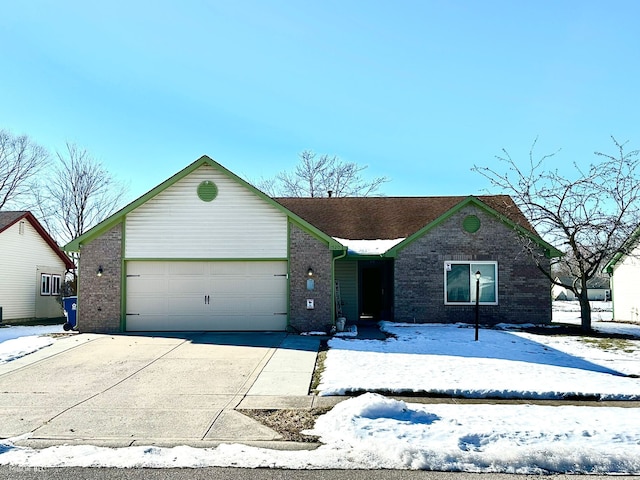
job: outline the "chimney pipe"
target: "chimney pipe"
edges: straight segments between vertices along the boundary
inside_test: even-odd
[[[333,193],[333,191],[332,190],[328,190],[327,193],[328,193],[328,197],[331,198]]]

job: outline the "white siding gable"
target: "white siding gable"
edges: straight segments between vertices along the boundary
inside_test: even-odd
[[[640,322],[640,284],[637,279],[640,278],[640,246],[635,248],[631,255],[626,256],[615,268],[612,280],[613,282],[613,300],[614,320]]]
[[[287,258],[287,220],[286,215],[240,184],[208,165],[204,165],[166,189],[127,215],[125,231],[125,257],[129,259],[140,258],[193,258],[206,259],[255,258]],[[202,201],[197,194],[197,189],[202,181],[213,181],[218,189],[218,196],[211,202]]]
[[[63,262],[28,220],[21,220],[0,233],[0,299],[0,305],[3,309],[3,319],[5,320],[36,317],[36,296],[39,296],[40,281],[37,275],[38,268],[45,273],[60,275],[63,280],[66,268]],[[55,316],[62,316],[61,306]],[[20,233],[20,225],[23,221],[23,233]]]

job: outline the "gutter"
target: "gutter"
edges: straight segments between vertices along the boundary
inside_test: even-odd
[[[335,294],[336,296],[335,279],[335,261],[346,257],[348,252],[348,248],[344,246],[342,253],[332,259],[332,266],[331,270],[332,278],[332,310],[332,323],[335,327],[336,323],[336,301]]]

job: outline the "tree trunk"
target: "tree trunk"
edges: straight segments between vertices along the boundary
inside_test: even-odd
[[[592,331],[591,322],[591,309],[588,297],[586,288],[583,288],[581,292],[579,293],[578,298],[580,306],[581,316],[581,327],[583,331]]]

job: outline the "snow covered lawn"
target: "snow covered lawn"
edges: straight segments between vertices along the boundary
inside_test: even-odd
[[[424,405],[403,402],[368,393],[341,403],[319,419],[310,434],[318,435],[323,443],[318,449],[309,451],[280,451],[235,444],[224,444],[216,448],[195,448],[184,446],[169,448],[149,447],[110,448],[91,446],[58,446],[39,450],[14,446],[10,440],[0,443],[0,464],[31,468],[61,466],[174,468],[185,467],[226,466],[250,468],[320,469],[421,469],[428,470],[536,474],[561,472],[572,473],[593,473],[640,474],[640,416],[637,410],[628,408],[516,405],[452,405],[446,404]]]
[[[11,361],[29,354],[54,343],[56,339],[48,335],[55,333],[64,333],[62,325],[51,325],[47,326],[4,326],[0,327],[0,364]]]
[[[624,340],[624,350],[612,348],[603,351],[597,344],[587,343],[581,337],[534,335],[515,330],[480,329],[479,342],[474,342],[474,329],[466,325],[418,324],[399,324],[385,322],[382,329],[394,336],[385,341],[371,340],[331,339],[319,388],[320,395],[339,395],[369,391],[398,394],[417,393],[476,398],[494,398],[555,399],[580,396],[610,400],[640,400],[640,342],[640,326],[637,327],[638,340]]]

